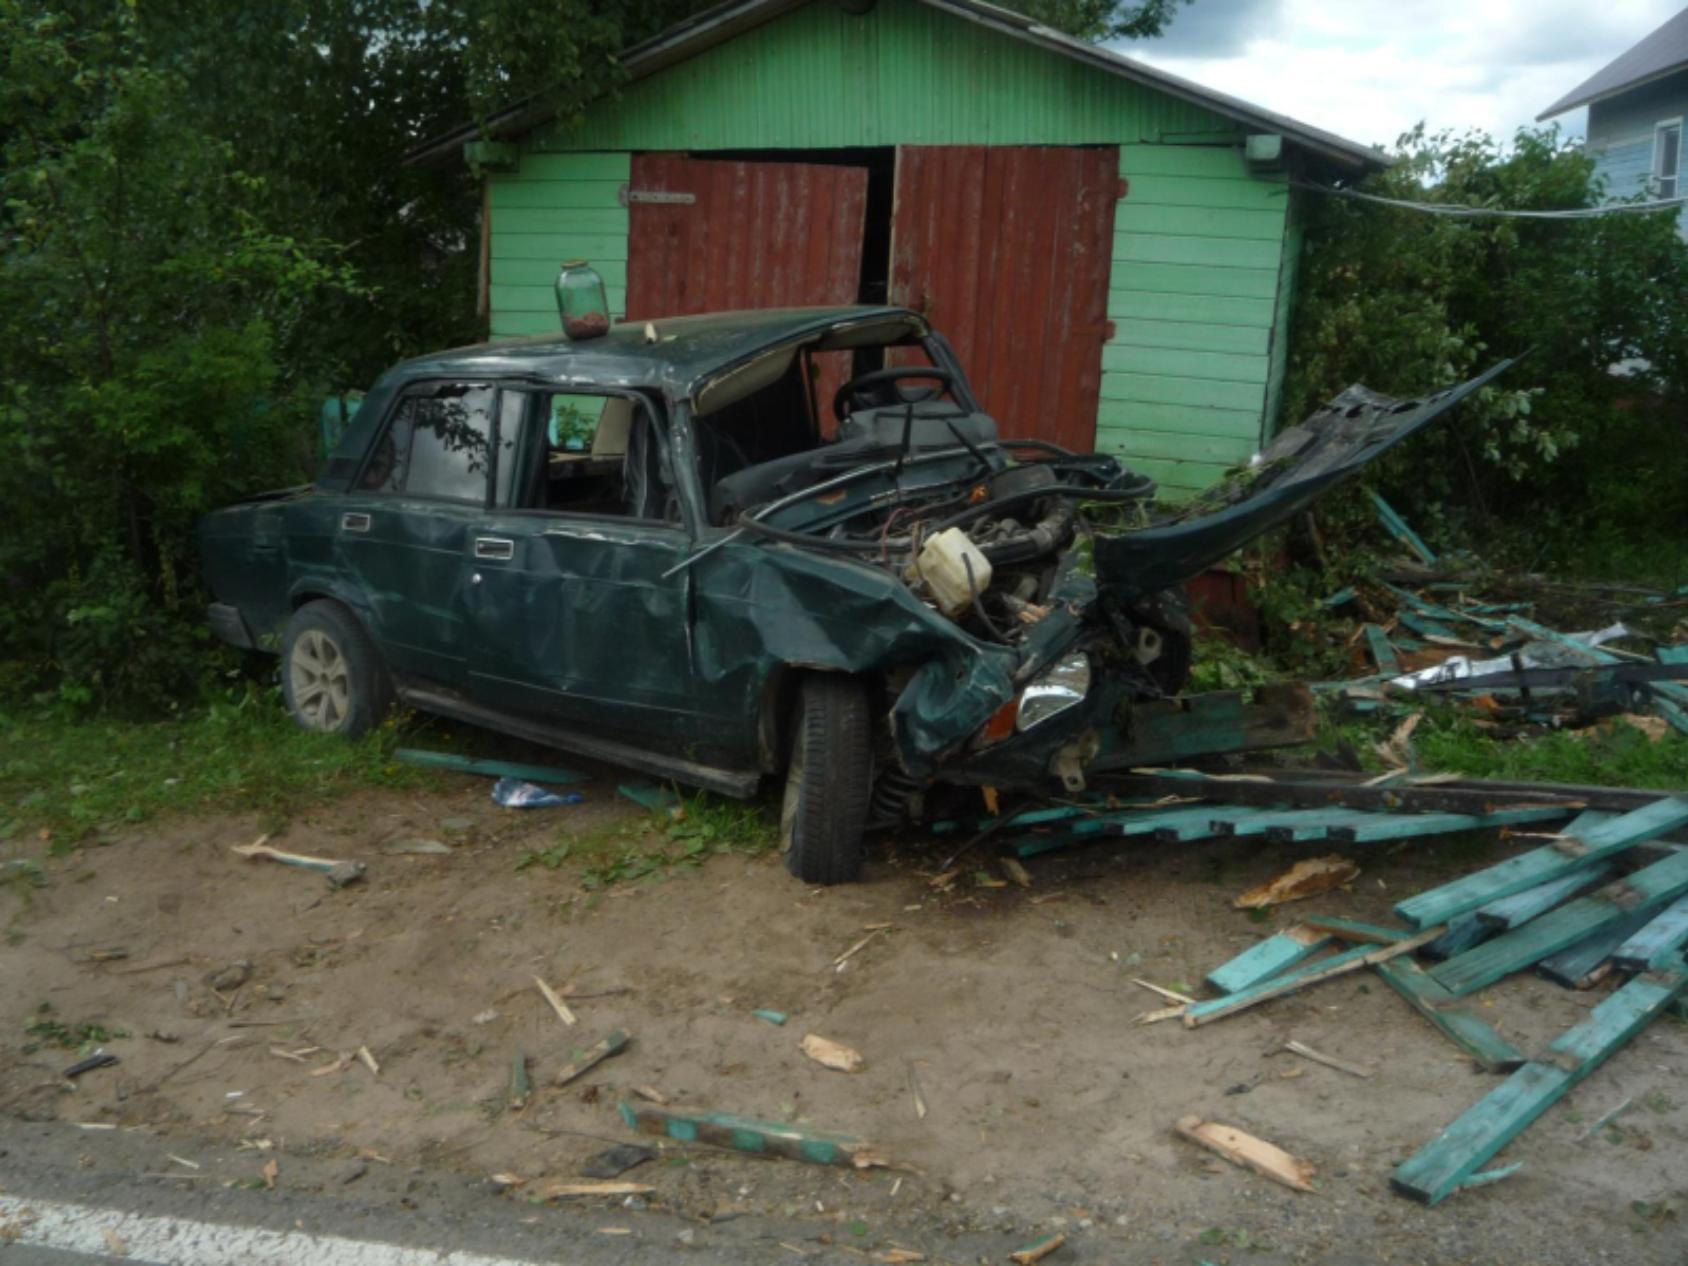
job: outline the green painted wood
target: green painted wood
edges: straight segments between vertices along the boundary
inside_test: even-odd
[[[525,211],[592,210],[619,214],[624,224],[629,213],[619,200],[619,192],[625,182],[625,177],[620,180],[544,180],[500,181],[489,185],[489,194],[495,217],[502,214],[514,217]],[[505,222],[514,225],[519,222],[514,218]]]
[[[557,335],[558,322],[555,313],[549,315],[538,312],[506,312],[493,314],[490,333],[493,340],[512,338],[523,338],[539,335]]]
[[[1115,271],[1139,262],[1271,270],[1275,280],[1280,262],[1281,246],[1277,240],[1257,241],[1208,237],[1117,233],[1113,253]]]
[[[1475,917],[1488,925],[1503,930],[1513,928],[1551,909],[1586,886],[1605,879],[1612,869],[1610,863],[1598,863],[1552,881],[1485,905],[1475,912]],[[1580,820],[1592,817],[1604,820],[1612,815],[1585,812]]]
[[[597,103],[578,130],[559,123],[535,135],[530,145],[538,149],[680,150],[926,144],[1088,144],[1151,139],[1193,133],[1223,142],[1221,175],[1237,165],[1236,126],[1205,110],[925,5],[889,3],[855,14],[834,5],[805,5],[621,89],[617,101]]]
[[[1453,627],[1438,622],[1418,612],[1410,610],[1399,610],[1397,616],[1399,622],[1422,637],[1449,640],[1458,640],[1458,636]]]
[[[1221,993],[1230,994],[1276,977],[1332,944],[1333,938],[1297,924],[1264,939],[1213,970],[1205,978],[1208,985]]]
[[[1463,996],[1570,946],[1606,926],[1651,907],[1659,906],[1688,890],[1688,852],[1673,855],[1527,923],[1434,968],[1431,974],[1453,993]]]
[[[539,280],[534,261],[521,259],[505,259],[496,257],[491,260],[490,281],[495,286],[528,287],[541,289],[552,296],[552,305],[554,309],[554,269],[561,260],[550,263],[545,278]],[[604,280],[607,288],[625,290],[627,278],[625,260],[597,259],[592,265]]]
[[[1603,649],[1590,646],[1557,630],[1518,616],[1512,616],[1506,621],[1509,627],[1534,639],[1552,643],[1570,652],[1586,664],[1614,664],[1628,661]],[[1642,688],[1653,698],[1654,708],[1680,732],[1688,732],[1688,686],[1674,682],[1652,682]]]
[[[1264,384],[1269,363],[1265,356],[1133,346],[1111,343],[1103,348],[1102,363],[1104,373],[1136,373],[1196,378],[1212,381]]]
[[[1150,205],[1128,198],[1116,210],[1115,223],[1116,233],[1182,235],[1280,242],[1283,236],[1284,204],[1280,201],[1277,205],[1251,209],[1231,209],[1208,206]]]
[[[1418,927],[1444,922],[1493,902],[1585,868],[1688,823],[1688,798],[1668,797],[1590,827],[1567,827],[1564,845],[1550,845],[1535,849],[1453,882],[1402,901],[1394,907],[1395,914]]]
[[[1349,843],[1360,843],[1392,840],[1560,820],[1566,816],[1565,809],[1554,806],[1539,806],[1530,808],[1500,810],[1485,814],[1437,813],[1393,814],[1357,813],[1352,823],[1332,827],[1331,838]]]
[[[1129,179],[1153,175],[1162,175],[1227,179],[1251,179],[1239,145],[1219,143],[1198,145],[1122,144],[1121,171]],[[1282,189],[1287,178],[1281,174],[1274,174],[1259,178]]]
[[[617,1108],[627,1125],[641,1132],[688,1143],[703,1143],[749,1153],[776,1156],[813,1163],[856,1167],[857,1157],[867,1150],[856,1138],[724,1113],[691,1113],[622,1101]]]
[[[598,153],[547,154],[530,150],[523,154],[519,171],[516,175],[499,175],[490,182],[495,186],[524,184],[532,182],[594,180],[624,182],[631,178],[631,152],[613,151]]]
[[[1528,1062],[1395,1170],[1390,1183],[1398,1192],[1432,1206],[1463,1186],[1486,1163],[1579,1082],[1636,1035],[1688,987],[1688,971],[1678,958],[1670,968],[1637,977],[1600,1003],[1587,1018],[1551,1043],[1548,1060]]]
[[[1565,988],[1589,989],[1607,977],[1612,967],[1612,955],[1629,939],[1653,918],[1654,910],[1645,910],[1617,920],[1535,965],[1537,974]]]
[[[1433,932],[1423,932],[1388,945],[1362,944],[1326,957],[1313,960],[1223,997],[1190,1004],[1185,1008],[1183,1018],[1186,1027],[1196,1027],[1219,1019],[1262,1002],[1411,951],[1440,932],[1438,928]]]
[[[1257,417],[1250,411],[1135,400],[1112,401],[1103,400],[1098,407],[1099,429],[1119,429],[1198,434],[1236,440],[1245,456],[1255,451]]]
[[[1379,494],[1373,490],[1367,489],[1368,495],[1372,501],[1380,522],[1391,535],[1404,544],[1427,566],[1435,566],[1436,556],[1395,509]]]
[[[1286,208],[1273,320],[1274,336],[1262,434],[1263,440],[1275,434],[1281,421],[1279,416],[1288,366],[1288,351],[1291,342],[1293,310],[1303,243],[1303,205],[1308,197],[1307,193],[1295,192],[1290,198]]]
[[[1069,830],[1076,836],[1119,836],[1152,835],[1160,829],[1196,825],[1206,830],[1216,812],[1215,806],[1207,805],[1192,806],[1158,810],[1137,810],[1103,814],[1073,823]]]
[[[1655,648],[1655,657],[1657,662],[1663,664],[1688,664],[1688,644],[1669,646],[1659,646]]]
[[[1177,320],[1160,318],[1122,318],[1114,320],[1116,345],[1142,348],[1163,348],[1194,351],[1217,352],[1248,356],[1264,356],[1270,348],[1270,333],[1268,329],[1239,325]]]
[[[1343,820],[1350,811],[1341,808],[1295,809],[1258,809],[1253,815],[1239,818],[1227,824],[1224,834],[1240,837],[1265,836],[1276,828],[1291,834],[1287,837],[1302,840],[1324,839],[1331,824]]]
[[[1117,451],[1128,456],[1133,466],[1138,458],[1154,458],[1203,461],[1228,466],[1237,464],[1251,455],[1252,445],[1236,438],[1213,436],[1195,433],[1181,434],[1177,432],[1140,430],[1122,427],[1110,427],[1098,435]]]
[[[548,313],[554,324],[557,318],[555,292],[552,286],[530,285],[494,285],[490,287],[491,303],[495,312],[505,313],[524,312]],[[625,286],[608,284],[606,280],[605,293],[611,312],[625,312]]]
[[[1157,322],[1200,324],[1251,329],[1270,334],[1273,310],[1271,301],[1248,296],[1176,292],[1154,289],[1115,288],[1109,292],[1108,315],[1117,324],[1130,320]],[[1117,268],[1112,279],[1117,288],[1123,279]],[[1249,270],[1222,270],[1240,276],[1250,275]],[[1164,284],[1165,279],[1152,279],[1158,284]]]
[[[1238,174],[1229,174],[1219,177],[1205,175],[1132,173],[1136,165],[1133,154],[1128,151],[1122,158],[1122,173],[1128,181],[1128,194],[1120,206],[1171,206],[1187,208],[1206,207],[1228,209],[1282,210],[1289,195],[1288,187],[1284,182]]]
[[[1337,916],[1318,915],[1305,917],[1304,921],[1312,930],[1330,933],[1345,941],[1355,943],[1389,944],[1412,935],[1414,930],[1409,928],[1393,927]]]
[[[561,260],[571,258],[585,258],[591,261],[610,259],[625,261],[628,249],[626,235],[600,231],[573,233],[567,231],[508,233],[498,231],[495,225],[491,247],[492,259],[540,261],[552,279]],[[529,284],[539,284],[540,270],[536,270],[530,275]]]
[[[1374,970],[1436,1028],[1474,1059],[1484,1071],[1495,1073],[1513,1071],[1525,1062],[1524,1055],[1504,1039],[1482,1018],[1460,1004],[1459,1000],[1404,955],[1376,965]]]
[[[1399,660],[1387,636],[1381,628],[1375,624],[1367,623],[1364,627],[1364,633],[1369,649],[1380,672],[1386,676],[1398,676],[1402,672]]]
[[[1496,934],[1496,929],[1482,923],[1473,914],[1461,915],[1449,923],[1446,932],[1423,948],[1422,955],[1428,960],[1438,962],[1455,957]]]
[[[599,208],[544,207],[534,206],[493,210],[493,219],[500,233],[560,233],[593,236],[625,236],[628,225],[628,215],[619,209]]]
[[[1263,399],[1263,384],[1212,381],[1194,378],[1141,373],[1111,372],[1103,375],[1101,389],[1102,399],[1172,404],[1240,410],[1258,410]]]
[[[1624,970],[1638,971],[1646,969],[1663,955],[1674,953],[1688,943],[1688,896],[1679,899],[1658,913],[1620,945],[1612,956],[1617,966]]]

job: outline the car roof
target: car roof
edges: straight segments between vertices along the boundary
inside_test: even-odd
[[[836,327],[887,318],[911,318],[921,334],[927,329],[924,319],[906,308],[868,305],[749,310],[621,322],[603,336],[573,343],[560,334],[511,339],[437,352],[404,362],[385,374],[383,386],[415,379],[462,375],[535,378],[565,384],[658,388],[676,397],[690,396],[704,381],[766,351],[820,337]]]

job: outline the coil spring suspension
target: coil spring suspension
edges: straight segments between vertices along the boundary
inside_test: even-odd
[[[894,765],[884,767],[873,784],[867,824],[869,828],[884,828],[902,823],[909,802],[922,788],[922,783]]]

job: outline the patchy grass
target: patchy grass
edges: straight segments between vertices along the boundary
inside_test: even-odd
[[[276,691],[250,689],[177,719],[148,724],[109,720],[77,723],[53,717],[0,716],[0,838],[48,839],[58,851],[102,831],[175,813],[256,809],[282,816],[305,804],[367,786],[416,786],[425,783],[428,772],[397,764],[390,758],[400,730],[397,719],[363,740],[351,741],[301,731],[286,715]]]
[[[679,802],[673,811],[656,812],[630,822],[608,823],[582,831],[564,827],[557,832],[557,843],[548,849],[530,851],[516,862],[517,871],[537,867],[555,871],[570,863],[580,864],[581,886],[592,891],[616,884],[651,878],[672,870],[699,867],[709,856],[733,853],[750,854],[764,852],[777,843],[777,825],[771,805],[763,802],[738,802],[702,793]]]
[[[1553,782],[1679,790],[1688,788],[1688,737],[1673,731],[1656,741],[1618,718],[1580,731],[1558,731],[1528,738],[1500,738],[1484,732],[1471,717],[1452,708],[1429,708],[1410,740],[1422,771],[1516,781]],[[1323,726],[1319,743],[1328,752],[1348,743],[1368,769],[1386,768],[1371,746],[1400,724],[1400,716],[1372,721],[1347,721]]]

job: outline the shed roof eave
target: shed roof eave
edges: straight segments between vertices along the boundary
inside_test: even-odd
[[[1574,90],[1572,94],[1560,100],[1535,117],[1535,122],[1542,122],[1580,107],[1592,105],[1615,98],[1658,81],[1688,72],[1688,59],[1681,63],[1608,90],[1581,95],[1582,89]]]
[[[1203,108],[1257,130],[1282,133],[1289,142],[1357,175],[1391,166],[1394,160],[1382,151],[1263,108],[1062,33],[1015,12],[981,0],[919,0],[932,7]],[[626,50],[619,59],[631,78],[638,80],[796,9],[811,0],[728,0]],[[498,139],[519,135],[549,120],[551,113],[535,96],[487,119],[484,134]],[[427,164],[458,153],[463,143],[483,135],[480,125],[468,125],[424,142],[404,155],[405,165]]]

